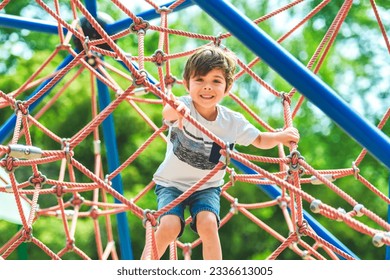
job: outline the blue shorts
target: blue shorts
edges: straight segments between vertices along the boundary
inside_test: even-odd
[[[184,230],[185,223],[184,212],[186,206],[189,206],[190,213],[192,218],[192,222],[190,224],[191,229],[197,232],[196,225],[196,216],[199,212],[204,211],[209,211],[215,214],[217,222],[219,228],[220,220],[219,214],[220,210],[220,200],[221,188],[219,187],[197,191],[195,192],[182,202],[166,212],[159,217],[160,220],[163,215],[175,215],[179,217],[181,222],[181,230],[178,236],[179,238],[181,236]],[[158,208],[159,210],[169,204],[183,193],[183,192],[174,187],[163,187],[159,185],[156,185],[155,192],[157,196]]]

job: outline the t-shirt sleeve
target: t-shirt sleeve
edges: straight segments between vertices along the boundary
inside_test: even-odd
[[[240,145],[247,146],[253,143],[253,142],[258,136],[261,133],[259,129],[257,128],[252,124],[240,113],[236,113],[236,118],[237,122],[236,127],[237,131],[236,132],[237,137],[236,139],[236,143]]]

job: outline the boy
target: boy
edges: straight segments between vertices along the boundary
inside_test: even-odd
[[[184,110],[184,116],[190,115],[210,131],[226,143],[232,143],[246,146],[251,144],[258,148],[267,149],[274,147],[279,144],[289,145],[291,141],[297,143],[299,139],[299,132],[294,128],[287,128],[283,131],[277,132],[261,132],[246,120],[242,114],[233,111],[219,104],[223,97],[227,95],[232,87],[236,64],[234,58],[218,47],[207,46],[201,48],[188,59],[183,73],[183,83],[189,95],[178,98],[174,103],[178,106],[176,110],[168,104],[163,108],[163,118],[169,126],[168,140],[166,155],[164,160],[156,172],[154,178],[159,209],[167,205],[210,172],[218,162],[220,147],[211,140],[177,112]],[[203,259],[222,260],[222,254],[218,231],[219,226],[220,194],[225,172],[223,168],[206,183],[184,201],[159,217],[160,221],[158,228],[155,234],[158,254],[159,259],[163,255],[169,244],[181,235],[185,226],[184,211],[185,207],[189,206],[192,219],[191,228],[198,233],[202,242]]]

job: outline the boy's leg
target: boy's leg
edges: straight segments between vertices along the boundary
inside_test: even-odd
[[[166,215],[161,218],[160,223],[155,234],[158,253],[158,258],[160,259],[165,252],[167,248],[170,244],[172,242],[178,237],[180,232],[181,232],[181,222],[179,217],[175,215]]]
[[[165,252],[170,243],[174,241],[178,236],[181,230],[181,222],[179,217],[175,215],[165,215],[160,219],[160,223],[155,233],[157,250],[158,254],[158,259],[160,259]],[[141,261],[145,259],[145,247],[141,257]]]
[[[218,226],[217,219],[214,213],[207,211],[202,211],[197,214],[196,219],[196,225],[199,236],[202,241],[203,251],[203,260],[222,260],[222,253],[220,241],[218,231]]]
[[[155,233],[158,255],[159,260],[164,253],[171,242],[178,238],[179,235],[181,234],[184,227],[184,210],[185,206],[184,203],[180,203],[167,212],[161,217],[160,215],[159,224]],[[176,188],[170,187],[163,187],[159,185],[156,185],[155,192],[157,196],[158,208],[159,210],[169,204],[182,194],[182,192]],[[142,254],[141,259],[145,259],[145,248]]]

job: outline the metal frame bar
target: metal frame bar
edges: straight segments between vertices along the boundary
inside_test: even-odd
[[[387,245],[386,248],[385,258],[386,260],[390,260],[390,245]],[[390,222],[390,205],[388,205],[388,211],[387,220],[389,224]],[[390,196],[390,175],[389,178],[389,182],[388,193]]]
[[[58,34],[58,24],[47,21],[17,16],[14,15],[0,14],[0,27],[12,28],[21,29],[26,29],[32,31],[36,31],[48,33],[53,34]],[[64,33],[68,30],[64,28]]]
[[[110,173],[116,170],[120,165],[119,156],[116,139],[115,127],[114,120],[111,113],[102,123],[104,141],[107,151],[108,170]],[[130,227],[128,224],[127,216],[125,212],[120,213],[116,214],[118,229],[119,239],[119,243],[121,250],[121,258],[127,260],[134,259],[132,249],[131,242]],[[98,88],[98,96],[100,108],[101,111],[108,106],[111,102],[109,91],[108,87],[103,83],[100,80],[96,79]],[[112,184],[113,188],[121,194],[123,194],[123,186],[121,174],[119,174],[112,179]],[[119,200],[115,199],[116,204],[120,202]]]
[[[360,116],[326,84],[294,57],[285,50],[249,19],[229,3],[222,0],[192,0],[201,8],[239,40],[254,53],[267,63],[271,67],[315,105],[327,115],[348,134],[370,152],[377,160],[381,162],[390,170],[390,138],[377,128]]]
[[[0,143],[3,143],[8,137],[12,131],[15,126],[16,120],[16,116],[14,113],[0,128]],[[35,108],[43,99],[45,97],[50,93],[53,88],[61,79],[58,81],[38,99],[28,107],[30,112],[34,110]],[[46,80],[31,94],[27,97],[27,101],[28,100],[34,96],[51,81],[54,77],[51,78]],[[65,67],[73,60],[73,56],[70,55],[69,54],[57,68],[56,71],[60,70]]]

